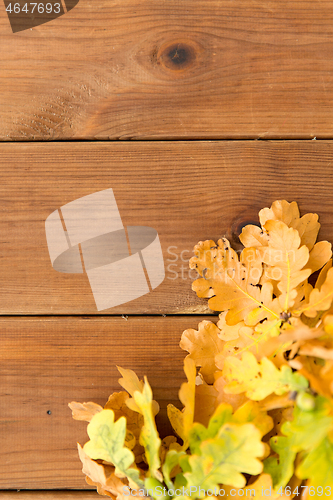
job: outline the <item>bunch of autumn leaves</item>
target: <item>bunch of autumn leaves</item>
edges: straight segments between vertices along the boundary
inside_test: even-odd
[[[259,212],[260,227],[251,225],[244,227],[240,239],[245,248],[238,255],[226,240],[200,242],[195,248],[189,267],[197,270],[201,277],[192,284],[199,297],[207,298],[211,310],[222,311],[218,322],[202,321],[197,330],[189,329],[182,334],[180,346],[189,353],[183,362],[187,381],[181,387],[179,396],[184,408],[180,411],[172,405],[168,405],[168,416],[177,436],[182,440],[181,445],[175,436],[159,439],[154,418],[158,409],[147,380],[140,381],[131,370],[120,369],[122,377],[119,382],[126,391],[113,394],[104,408],[92,403],[71,403],[74,418],[89,421],[88,430],[90,441],[79,451],[88,483],[97,487],[99,493],[123,500],[125,484],[137,492],[153,485],[165,485],[173,491],[179,486],[200,487],[204,490],[223,487],[223,498],[234,498],[262,496],[262,488],[270,493],[270,498],[317,497],[333,498],[333,277],[331,244],[325,241],[316,243],[319,226],[317,214],[307,214],[301,217],[296,202],[277,201]],[[308,283],[314,273],[318,274],[315,283]],[[202,494],[193,494],[191,498],[203,498]],[[236,495],[230,493],[232,488],[239,488]]]

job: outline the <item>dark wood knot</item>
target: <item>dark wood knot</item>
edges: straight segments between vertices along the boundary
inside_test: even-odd
[[[250,214],[250,217],[246,218],[241,216],[233,221],[227,232],[227,237],[230,242],[232,247],[237,251],[242,250],[243,246],[239,240],[239,236],[241,233],[243,228],[248,225],[253,225],[261,227],[259,221],[251,217],[252,214]]]
[[[193,65],[196,59],[196,53],[194,48],[189,43],[181,42],[171,43],[162,46],[157,57],[158,62],[166,68],[170,70],[179,71],[187,69]]]

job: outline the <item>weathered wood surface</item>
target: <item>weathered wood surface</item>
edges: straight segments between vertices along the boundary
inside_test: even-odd
[[[96,500],[101,499],[101,496],[96,493],[98,492],[88,491],[65,491],[67,490],[59,491],[40,491],[34,490],[36,491],[0,491],[0,499],[3,500],[80,500]]]
[[[178,347],[182,332],[188,328],[196,328],[203,317],[129,317],[127,318],[78,317],[0,318],[0,351],[1,355],[0,374],[0,436],[1,450],[0,489],[79,489],[87,487],[81,469],[76,443],[84,444],[89,439],[86,432],[86,422],[73,421],[68,403],[72,401],[86,402],[93,401],[104,406],[110,394],[123,390],[117,381],[121,377],[115,365],[135,370],[140,379],[147,374],[155,399],[160,403],[160,413],[156,416],[157,425],[164,437],[173,431],[167,421],[166,408],[169,402],[181,408],[178,396],[180,385],[185,379],[182,361],[186,353]]]
[[[250,1],[246,0],[171,0],[167,2],[131,0],[80,0],[79,4],[67,14],[30,30],[13,33],[3,4],[0,10],[0,33],[2,44],[0,55],[0,140],[112,139],[219,138],[331,138],[333,134],[333,3],[329,0],[318,2],[291,0]]]
[[[151,314],[208,313],[207,300],[197,298],[190,286],[197,273],[188,269],[188,261],[197,242],[209,238],[215,240],[226,234],[234,245],[243,224],[258,220],[257,212],[277,199],[297,200],[302,213],[315,212],[319,214],[322,226],[319,238],[333,241],[332,215],[333,211],[333,178],[331,174],[333,161],[333,143],[324,141],[292,142],[247,141],[206,142],[92,143],[56,143],[2,144],[0,196],[1,204],[0,233],[0,314]],[[68,274],[55,271],[51,264],[45,234],[45,220],[56,209],[76,199],[112,187],[124,226],[148,226],[157,230],[163,250],[166,276],[162,284],[146,295],[118,306],[98,312],[86,274]]]

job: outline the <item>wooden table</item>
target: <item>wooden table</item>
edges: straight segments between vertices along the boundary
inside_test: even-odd
[[[90,500],[99,496],[85,484],[75,444],[87,441],[86,423],[72,421],[68,403],[73,400],[105,403],[110,393],[120,390],[116,365],[134,369],[140,377],[147,375],[162,410],[156,420],[163,436],[171,432],[166,417],[166,405],[171,402],[180,407],[177,390],[184,379],[181,362],[185,354],[178,346],[182,330],[196,327],[201,319],[214,316],[203,299],[198,299],[190,287],[195,276],[187,266],[195,243],[208,238],[215,240],[225,234],[237,248],[239,234],[244,224],[257,220],[257,212],[277,199],[296,200],[302,213],[315,212],[320,214],[320,237],[333,241],[332,215],[333,211],[333,5],[331,1],[269,0],[167,0],[80,0],[76,7],[55,20],[13,34],[4,5],[0,0],[0,160],[1,164],[0,207],[0,439],[1,446],[0,499]],[[113,190],[124,226],[150,226],[159,233],[166,273],[163,283],[145,296],[106,310],[97,311],[87,274],[56,273],[51,264],[45,233],[45,221],[52,212],[77,199],[108,188]]]

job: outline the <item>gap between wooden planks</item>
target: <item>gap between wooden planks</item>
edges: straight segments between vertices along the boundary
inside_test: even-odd
[[[0,225],[0,314],[28,315],[41,314],[61,315],[66,314],[210,314],[206,299],[199,299],[190,288],[198,273],[189,269],[189,260],[198,241],[209,239],[216,241],[223,236],[227,236],[235,248],[240,248],[238,236],[246,223],[258,223],[258,211],[278,198],[298,202],[302,214],[309,212],[318,212],[321,225],[320,238],[333,241],[332,215],[333,211],[333,143],[329,141],[195,141],[191,142],[105,143],[51,143],[1,144],[0,189],[1,210]],[[154,228],[158,233],[162,248],[166,273],[164,281],[155,290],[137,299],[103,311],[97,311],[90,285],[86,274],[59,273],[53,269],[49,255],[45,232],[45,221],[52,212],[75,199],[112,187],[124,226],[146,226]]]
[[[333,43],[333,3],[329,0],[318,2],[291,0],[271,0],[267,2],[256,0],[189,0],[161,2],[150,0],[98,1],[82,0],[70,12],[50,22],[13,35],[5,8],[0,8],[0,33],[3,49],[0,54],[1,75],[0,80],[0,141],[18,140],[97,139],[208,139],[291,138],[331,138],[333,134]]]

